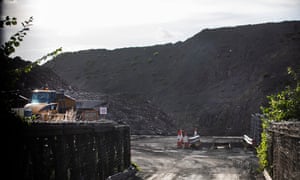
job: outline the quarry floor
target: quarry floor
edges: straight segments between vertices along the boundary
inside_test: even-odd
[[[131,136],[131,161],[137,164],[141,170],[136,174],[137,179],[154,180],[194,180],[192,179],[199,180],[241,180],[264,179],[262,175],[257,171],[258,165],[258,161],[253,150],[245,148],[241,145],[228,148],[225,146],[217,146],[213,148],[209,142],[210,137],[201,137],[203,144],[198,149],[187,149],[177,148],[177,138],[172,136]]]

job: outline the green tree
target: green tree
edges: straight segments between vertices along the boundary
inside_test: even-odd
[[[299,81],[296,73],[289,67],[288,69],[288,73],[293,77],[296,82],[296,87],[292,88],[293,87],[288,86],[282,91],[277,94],[267,96],[268,102],[268,106],[264,107],[261,107],[262,112],[266,119],[270,120],[279,121],[285,120],[296,119],[300,117],[300,81]]]
[[[14,98],[17,92],[16,85],[17,80],[25,73],[31,72],[31,69],[43,62],[54,56],[63,49],[59,48],[35,61],[23,67],[16,67],[12,58],[8,57],[14,53],[16,48],[20,46],[20,45],[30,28],[29,28],[32,24],[33,18],[31,17],[26,21],[21,23],[23,28],[16,33],[10,37],[8,41],[3,43],[0,48],[0,69],[1,67],[0,76],[1,80],[0,93],[0,108],[1,122],[2,131],[1,131],[3,156],[2,161],[4,165],[4,173],[7,173],[7,175],[2,174],[3,177],[9,177],[9,179],[23,179],[17,176],[22,176],[22,158],[22,154],[24,150],[23,143],[23,131],[26,125],[22,120],[14,114],[11,110],[13,103]],[[0,20],[0,28],[5,28],[9,26],[17,25],[17,18],[8,16]]]
[[[22,27],[20,30],[10,37],[8,41],[3,43],[0,48],[0,53],[1,59],[0,63],[1,71],[1,92],[0,96],[1,100],[1,112],[5,113],[7,112],[11,113],[11,108],[13,97],[16,93],[17,89],[15,84],[19,77],[26,73],[30,72],[34,67],[48,60],[56,55],[63,50],[59,48],[48,54],[23,67],[15,67],[13,59],[9,57],[14,53],[16,48],[19,47],[24,38],[27,34],[33,21],[33,17],[30,17],[29,19],[21,23]],[[17,25],[17,18],[13,17],[6,16],[5,18],[0,20],[0,28],[4,28],[7,26],[12,26]]]
[[[293,78],[296,83],[295,87],[288,86],[282,91],[276,94],[271,95],[267,97],[268,101],[268,105],[264,107],[262,105],[261,110],[263,114],[262,123],[262,128],[263,130],[261,136],[261,142],[257,149],[257,155],[259,159],[260,168],[263,169],[269,166],[267,159],[268,144],[267,137],[267,130],[270,121],[296,120],[299,121],[300,113],[300,83],[297,72],[293,71],[291,67],[288,67],[287,71],[289,75]]]

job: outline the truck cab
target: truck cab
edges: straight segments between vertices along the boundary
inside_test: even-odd
[[[55,90],[41,89],[43,90],[37,89],[39,90],[34,90],[32,91],[32,95],[29,103],[25,105],[24,109],[30,109],[32,112],[32,114],[39,114],[43,112],[53,111],[57,111],[58,106],[56,98],[56,92]]]

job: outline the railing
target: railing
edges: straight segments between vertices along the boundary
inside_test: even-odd
[[[250,145],[254,145],[253,139],[246,135],[245,136],[244,134],[243,139],[246,143]]]
[[[250,133],[249,135],[253,140],[255,142],[255,146],[260,144],[261,140],[262,126],[262,119],[261,121],[262,115],[260,114],[252,114],[251,119]]]

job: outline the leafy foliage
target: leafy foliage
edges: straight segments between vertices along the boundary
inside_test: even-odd
[[[268,147],[267,134],[268,120],[266,119],[262,119],[262,124],[263,128],[262,128],[263,130],[261,134],[261,142],[259,146],[257,148],[257,156],[259,160],[260,170],[262,170],[269,166],[268,161],[267,153],[268,151]]]
[[[29,27],[32,25],[33,17],[30,17],[29,19],[24,22],[22,22],[22,26],[23,28],[16,33],[12,36],[11,36],[9,40],[2,45],[1,46],[1,50],[4,54],[8,56],[14,52],[15,52],[15,48],[19,46],[25,36],[30,29]],[[17,25],[17,18],[13,17],[14,18],[10,18],[8,15],[4,20],[1,20],[0,27],[3,28],[5,24],[6,26]]]
[[[290,66],[287,70],[289,75],[296,81],[296,86],[293,88],[288,86],[282,91],[277,94],[272,94],[274,95],[267,96],[268,102],[268,106],[264,107],[260,107],[263,114],[262,125],[261,143],[257,149],[257,155],[259,159],[260,168],[263,169],[269,166],[267,158],[268,145],[267,130],[269,122],[271,121],[294,120],[299,120],[300,114],[300,82],[297,73],[293,71]]]
[[[17,23],[17,18],[16,17],[12,17],[12,18],[8,16],[6,16],[5,19],[1,19],[0,22],[0,28],[2,28],[6,25],[7,26],[16,25]]]
[[[22,29],[10,37],[8,41],[1,45],[0,50],[0,54],[1,58],[0,63],[1,70],[0,74],[1,82],[2,82],[0,90],[1,106],[1,114],[11,113],[11,109],[13,102],[13,97],[16,96],[17,91],[15,82],[16,83],[19,78],[23,73],[27,73],[31,71],[34,67],[46,61],[52,57],[58,54],[63,48],[59,48],[50,53],[49,53],[33,62],[23,67],[16,67],[12,58],[8,57],[14,53],[16,48],[20,45],[27,33],[30,29],[29,27],[31,26],[33,21],[33,17],[30,17],[29,19],[22,23]],[[6,16],[5,18],[0,20],[0,28],[5,28],[6,26],[10,26],[17,25],[17,18],[13,17]]]
[[[1,69],[0,74],[0,78],[1,83],[0,90],[0,112],[3,117],[2,126],[7,134],[2,134],[3,139],[2,144],[4,148],[3,154],[5,154],[4,162],[6,170],[5,168],[4,172],[12,179],[23,179],[18,177],[19,174],[15,172],[22,172],[22,155],[24,147],[22,146],[23,140],[23,132],[27,125],[24,121],[13,113],[11,109],[13,107],[14,101],[13,103],[14,98],[18,92],[16,88],[16,83],[19,78],[25,73],[30,72],[34,67],[43,62],[54,56],[61,51],[61,48],[57,49],[56,50],[25,66],[26,67],[17,68],[12,58],[8,57],[14,53],[16,48],[20,46],[20,45],[30,28],[29,28],[32,24],[33,19],[31,16],[28,20],[22,23],[22,29],[16,33],[6,42],[0,47],[0,65]],[[17,18],[8,16],[0,20],[0,28],[4,28],[7,26],[12,26],[17,25]]]
[[[267,97],[269,101],[269,106],[265,107],[261,107],[261,109],[266,119],[270,120],[279,121],[283,120],[296,119],[300,117],[300,83],[297,77],[297,74],[290,68],[288,68],[288,73],[297,81],[296,86],[295,88],[291,88],[290,86],[286,87],[285,90],[282,91],[277,94],[272,95],[268,96]]]

